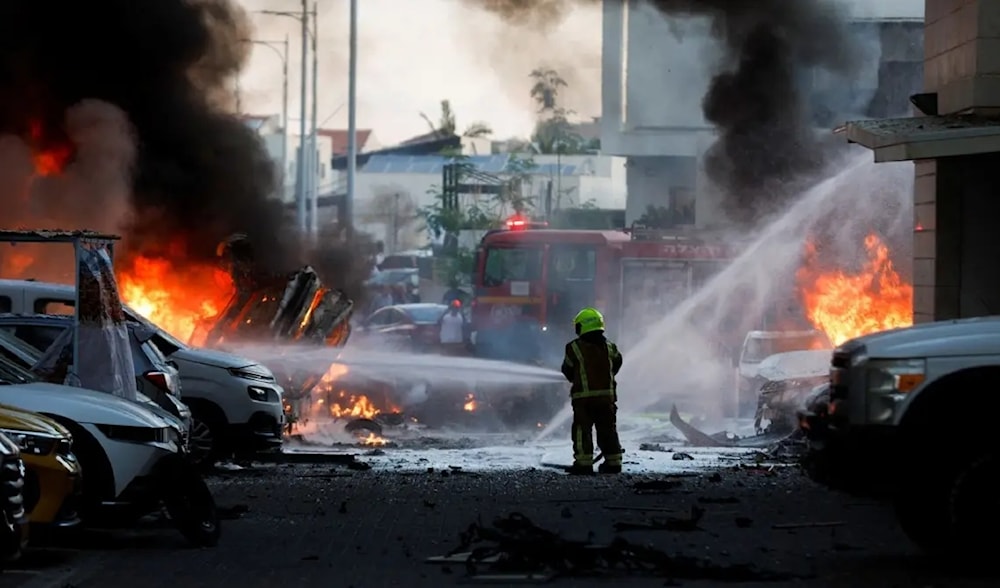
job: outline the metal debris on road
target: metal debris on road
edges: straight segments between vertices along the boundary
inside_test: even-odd
[[[564,539],[555,532],[539,527],[522,514],[512,513],[506,517],[495,520],[491,528],[476,522],[460,535],[460,545],[446,556],[426,559],[427,564],[464,563],[470,580],[480,582],[498,582],[517,583],[547,581],[560,577],[601,576],[632,574],[680,579],[701,579],[722,582],[735,582],[788,580],[789,576],[763,571],[748,565],[716,565],[702,558],[670,554],[649,546],[637,545],[619,537],[604,545]]]
[[[651,480],[639,481],[633,484],[633,488],[637,494],[647,494],[668,492],[674,490],[682,485],[681,481],[676,479],[661,479],[657,480]]]
[[[662,520],[657,520],[653,519],[649,521],[639,522],[616,522],[614,525],[615,530],[619,531],[634,530],[662,530],[682,532],[688,532],[700,530],[698,525],[705,513],[705,509],[693,504],[688,517],[668,517]]]
[[[794,523],[776,524],[772,525],[772,529],[777,530],[793,530],[809,528],[826,528],[842,526],[846,524],[844,521],[824,521],[822,522],[812,522]]]

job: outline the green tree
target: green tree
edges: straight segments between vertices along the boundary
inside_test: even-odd
[[[430,127],[431,132],[443,136],[452,136],[457,134],[457,119],[449,100],[442,100],[440,104],[441,109],[439,114],[437,123],[433,122],[426,114],[421,112],[420,115]],[[471,123],[460,136],[470,138],[484,138],[492,135],[493,131],[489,125],[481,121]]]
[[[574,132],[572,123],[568,119],[575,113],[561,106],[558,99],[561,90],[567,88],[568,84],[553,68],[537,68],[528,75],[533,81],[529,96],[537,103],[539,117],[531,138],[537,152],[543,154],[579,154],[591,151],[590,146],[578,133]]]

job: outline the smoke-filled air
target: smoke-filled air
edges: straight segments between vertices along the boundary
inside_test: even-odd
[[[677,405],[717,417],[736,396],[735,361],[746,333],[761,328],[820,331],[834,344],[858,335],[911,322],[909,277],[912,173],[906,164],[875,167],[832,130],[851,118],[865,118],[880,99],[901,114],[905,95],[911,80],[883,79],[880,29],[856,27],[857,5],[838,0],[654,0],[628,4],[637,32],[661,35],[670,52],[627,57],[644,60],[628,84],[661,88],[660,95],[629,96],[628,115],[676,129],[685,156],[651,153],[629,158],[600,150],[614,124],[591,121],[608,108],[601,40],[609,10],[596,0],[365,0],[359,4],[357,127],[382,139],[369,152],[409,139],[400,155],[443,159],[455,154],[534,159],[581,169],[606,156],[625,195],[608,206],[585,202],[583,182],[560,192],[561,171],[513,182],[509,167],[455,183],[470,193],[446,202],[441,173],[414,187],[391,184],[384,193],[358,182],[352,220],[327,211],[310,239],[298,233],[291,181],[281,175],[295,167],[294,142],[280,158],[272,147],[297,132],[300,97],[300,23],[286,14],[299,6],[264,0],[102,0],[72,3],[9,1],[0,8],[4,42],[0,46],[0,199],[6,228],[94,229],[123,235],[115,263],[122,297],[132,308],[184,341],[238,351],[271,367],[304,412],[368,418],[403,411],[410,417],[434,392],[467,413],[485,398],[505,398],[507,414],[525,410],[499,382],[508,373],[512,388],[538,386],[559,415],[527,419],[531,427],[560,432],[571,413],[558,369],[573,313],[548,307],[563,295],[574,304],[603,304],[622,293],[621,310],[605,309],[612,322],[644,304],[651,310],[620,333],[626,363],[619,377],[623,414]],[[556,227],[562,197],[578,212],[626,209],[582,230],[622,228],[622,217],[648,224],[655,209],[670,209],[668,227],[679,240],[714,243],[734,253],[668,305],[670,283],[655,283],[643,294],[612,282],[625,274],[591,276],[592,292],[558,290],[550,281],[559,264],[493,292],[486,275],[492,266],[474,256],[485,230],[547,222]],[[347,1],[319,2],[316,118],[325,141],[347,128]],[[3,276],[73,282],[69,252],[21,246],[0,251]],[[458,300],[464,320],[456,342],[443,343],[443,324],[407,315],[406,326],[368,318],[384,307]],[[322,168],[327,201],[346,197],[346,145],[331,145]],[[271,117],[285,106],[292,114],[277,143],[247,121]],[[490,339],[490,328],[513,317],[532,334],[508,340]],[[685,213],[666,185],[681,175],[696,193]],[[569,131],[589,123],[595,136],[573,135],[574,153],[563,154]],[[412,150],[422,141],[453,141],[430,154]],[[529,299],[537,308],[497,302],[512,297]],[[490,141],[469,145],[475,125]],[[366,152],[356,169],[370,178]],[[545,129],[566,135],[546,144]],[[633,199],[652,212],[634,215]],[[515,213],[522,225],[504,224]],[[296,345],[317,343],[308,353]]]

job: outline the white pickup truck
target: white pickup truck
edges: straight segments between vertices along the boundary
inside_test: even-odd
[[[806,469],[816,481],[857,494],[883,497],[894,503],[899,521],[907,535],[927,552],[962,557],[989,555],[995,542],[991,538],[1000,519],[1000,437],[995,429],[1000,412],[1000,316],[930,323],[868,335],[843,344],[833,352],[828,396],[816,400],[799,422],[811,443]]]

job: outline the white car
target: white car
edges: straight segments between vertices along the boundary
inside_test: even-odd
[[[0,358],[0,403],[54,418],[72,433],[74,452],[86,476],[79,510],[84,521],[105,522],[104,511],[114,511],[130,521],[156,510],[162,503],[181,532],[192,542],[199,545],[214,545],[219,537],[220,529],[214,501],[202,479],[189,466],[180,444],[181,432],[177,424],[159,416],[140,404],[106,393],[36,381],[35,376],[4,357]]]
[[[233,452],[250,452],[281,447],[284,425],[283,390],[270,370],[255,361],[219,351],[190,347],[126,306],[126,316],[154,331],[152,342],[171,361],[175,363],[180,375],[183,400],[192,411],[191,444],[209,449],[209,463]],[[0,312],[27,314],[72,314],[75,301],[74,286],[26,280],[0,280]]]
[[[755,411],[757,400],[756,393],[761,383],[758,373],[761,362],[768,357],[780,353],[810,350],[832,350],[833,346],[826,334],[816,330],[804,331],[751,331],[747,333],[740,354],[737,377],[738,398],[741,416]]]

